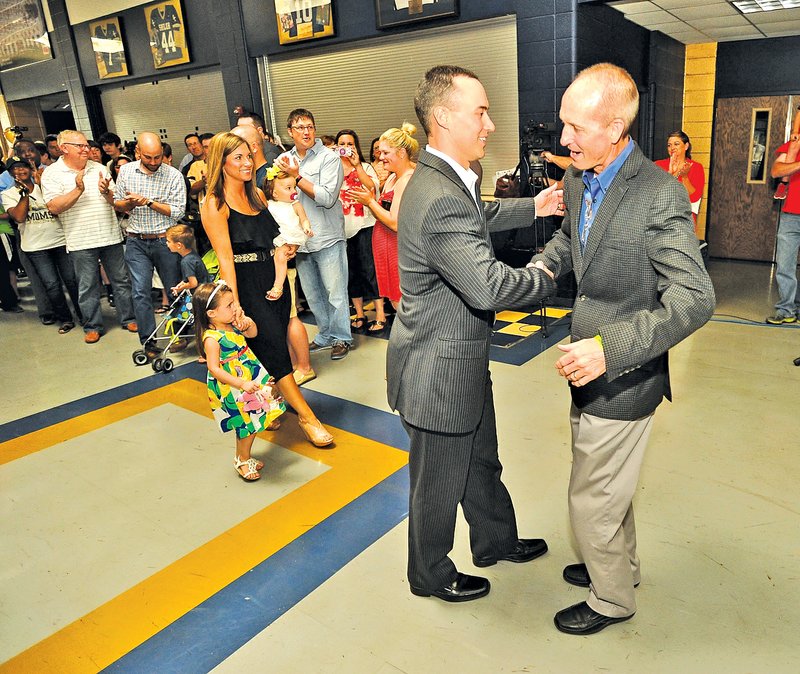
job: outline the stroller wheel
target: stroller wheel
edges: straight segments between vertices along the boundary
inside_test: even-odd
[[[156,372],[161,372],[163,367],[163,362],[162,358],[157,358],[153,360],[152,365],[152,369]]]
[[[140,366],[145,365],[148,361],[147,356],[144,351],[140,349],[132,353],[132,357],[133,361],[136,366]]]
[[[163,360],[162,367],[162,371],[166,373],[172,371],[174,365],[172,360],[168,358],[167,358]]]

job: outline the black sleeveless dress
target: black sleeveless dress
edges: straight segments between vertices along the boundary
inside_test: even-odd
[[[274,247],[273,240],[278,234],[279,228],[273,217],[266,209],[255,215],[243,214],[229,207],[228,229],[234,255],[249,253],[261,253],[266,259],[253,262],[234,263],[240,303],[245,314],[254,320],[258,329],[257,337],[246,340],[257,357],[275,379],[279,380],[293,371],[287,344],[287,334],[291,301],[288,281],[284,283],[283,294],[277,301],[266,300],[265,294],[273,287],[275,279],[274,262],[270,252]]]

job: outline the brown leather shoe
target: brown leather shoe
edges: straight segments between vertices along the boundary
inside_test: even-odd
[[[85,333],[84,341],[88,344],[93,344],[99,341],[101,337],[100,333],[97,331],[90,331]]]
[[[138,327],[137,323],[133,322],[129,323],[125,327],[128,331],[134,333],[138,332]]]

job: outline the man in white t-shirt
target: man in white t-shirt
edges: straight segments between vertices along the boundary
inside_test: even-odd
[[[78,281],[79,303],[84,319],[85,343],[97,343],[104,331],[100,302],[101,293],[97,262],[99,258],[112,285],[117,313],[121,325],[131,332],[137,332],[131,297],[131,286],[124,258],[123,238],[117,215],[113,205],[113,183],[106,167],[89,159],[89,146],[84,135],[76,130],[64,130],[57,136],[62,157],[44,170],[41,181],[44,197],[50,212],[57,216],[64,230],[68,250],[73,260]]]

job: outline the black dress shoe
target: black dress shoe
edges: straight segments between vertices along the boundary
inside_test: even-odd
[[[573,585],[581,587],[589,587],[590,583],[590,577],[586,565],[582,563],[572,564],[565,567],[562,574],[565,581]],[[640,583],[635,583],[634,588],[638,587]]]
[[[473,556],[473,564],[478,567],[486,567],[494,565],[499,561],[508,561],[516,563],[522,563],[530,561],[545,554],[548,550],[546,542],[542,539],[518,539],[517,543],[510,552],[497,558],[493,557],[477,557]]]
[[[609,625],[629,620],[633,615],[617,618],[608,617],[596,612],[584,601],[556,613],[554,620],[555,625],[559,631],[569,634],[582,635],[589,635],[600,631]]]
[[[478,599],[487,595],[490,590],[490,583],[488,579],[480,577],[463,574],[459,572],[455,581],[438,589],[430,591],[410,586],[410,590],[414,595],[423,597],[434,596],[445,601],[452,602],[463,602]]]

